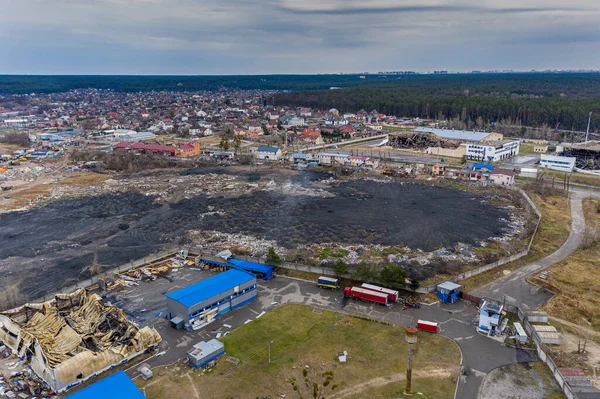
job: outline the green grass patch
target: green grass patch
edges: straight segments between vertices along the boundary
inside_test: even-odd
[[[222,339],[225,345],[226,355],[220,358],[216,369],[209,375],[182,365],[156,370],[155,375],[165,380],[136,381],[138,385],[147,387],[147,397],[151,399],[181,397],[194,397],[189,377],[198,392],[210,392],[210,398],[251,397],[275,397],[280,394],[295,397],[290,378],[316,380],[326,372],[334,372],[332,384],[338,386],[334,392],[347,392],[358,397],[385,397],[386,390],[403,389],[408,347],[404,339],[404,328],[328,311],[314,309],[306,306],[290,304],[280,307],[237,329]],[[436,398],[452,398],[454,394],[454,378],[457,374],[460,362],[460,353],[455,343],[442,336],[419,332],[418,351],[414,358],[415,369],[425,374],[415,377],[430,379],[421,384],[423,390],[430,389]],[[349,362],[342,364],[337,361],[336,354],[345,350],[350,354]],[[229,355],[241,360],[240,364],[236,366],[225,360]],[[271,361],[269,365],[267,344],[271,340]],[[370,389],[376,389],[376,396],[368,395]]]
[[[348,254],[348,250],[342,248],[336,249],[338,250],[333,250],[329,248],[322,248],[318,253],[320,258],[324,259],[327,258],[332,257],[337,258],[341,258],[347,255]]]

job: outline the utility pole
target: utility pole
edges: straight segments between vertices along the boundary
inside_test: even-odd
[[[418,339],[417,336],[418,331],[416,327],[407,327],[405,331],[405,339],[408,344],[408,361],[406,375],[406,388],[404,393],[406,397],[414,395],[411,389],[412,381],[412,364],[413,348],[413,344],[416,344]]]
[[[270,346],[271,348],[271,343],[273,343],[273,341],[268,341],[268,364],[272,363],[271,362],[271,351]]]
[[[590,110],[589,115],[588,122],[586,131],[585,144],[586,146],[588,142],[588,138],[590,125],[592,113]]]

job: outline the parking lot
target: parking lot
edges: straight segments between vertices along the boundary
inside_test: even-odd
[[[534,360],[535,356],[528,352],[503,346],[497,342],[476,333],[475,326],[478,314],[475,304],[464,301],[451,305],[437,303],[417,309],[410,308],[405,310],[400,305],[387,307],[370,303],[345,299],[341,290],[336,291],[319,288],[312,282],[280,276],[269,281],[258,280],[258,299],[230,312],[224,314],[212,323],[197,331],[175,330],[164,317],[166,312],[166,302],[163,294],[204,279],[215,274],[210,272],[186,269],[173,273],[173,283],[161,278],[153,282],[140,284],[116,295],[116,304],[121,307],[138,322],[155,327],[164,339],[158,353],[165,353],[146,360],[145,364],[153,367],[170,364],[186,357],[186,353],[193,344],[220,336],[253,320],[276,307],[288,303],[296,303],[366,317],[396,325],[405,326],[416,325],[418,318],[440,323],[440,334],[455,340],[461,349],[463,357],[463,364],[467,370],[467,375],[461,377],[458,389],[459,397],[475,397],[485,375],[492,370],[502,365]],[[128,372],[131,377],[139,375],[138,366],[132,366]]]

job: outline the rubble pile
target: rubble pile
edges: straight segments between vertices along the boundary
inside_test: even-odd
[[[0,376],[0,396],[4,396],[8,398],[21,398],[25,399],[30,398],[47,398],[54,397],[54,391],[50,388],[38,377],[30,369],[24,368],[20,371],[13,371],[7,376]],[[18,364],[17,362],[13,366]]]
[[[30,182],[35,181],[38,177],[42,175],[47,168],[40,166],[27,166],[25,167],[11,168],[6,170],[4,173],[0,173],[0,181],[6,181],[17,180],[21,181]]]
[[[274,240],[261,239],[248,235],[227,233],[216,231],[209,231],[191,230],[186,233],[190,239],[198,245],[195,246],[203,252],[217,252],[226,248],[235,248],[235,253],[253,256],[261,256],[267,253],[269,247],[273,247],[284,255],[286,251],[278,245]]]
[[[287,182],[282,184],[278,184],[271,180],[266,186],[265,190],[269,191],[273,191],[281,194],[292,195],[298,195],[318,197],[327,198],[331,198],[336,196],[334,194],[322,188],[316,188],[303,186],[297,183]]]
[[[122,310],[109,304],[105,304],[98,295],[89,293],[86,289],[80,289],[71,294],[57,294],[52,301],[24,305],[18,308],[6,311],[0,313],[0,322],[5,328],[0,330],[0,338],[21,359],[27,357],[31,369],[39,376],[43,376],[52,389],[59,391],[82,380],[143,352],[159,344],[163,340],[154,328],[146,327],[140,328],[129,319]]]
[[[183,267],[194,267],[198,266],[199,259],[192,259],[187,250],[181,250],[175,256],[164,261],[159,261],[136,268],[113,276],[105,281],[106,287],[109,291],[123,287],[129,287],[138,285],[142,281],[154,281],[159,277],[163,277],[169,279],[168,274],[172,271],[176,271]]]

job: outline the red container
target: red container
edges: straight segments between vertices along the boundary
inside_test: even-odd
[[[384,305],[388,305],[388,295],[381,293],[372,291],[358,287],[345,287],[345,296],[351,298],[364,300]]]
[[[385,288],[370,284],[364,283],[361,286],[361,288],[366,289],[372,291],[383,293],[387,295],[389,301],[394,303],[397,302],[399,295],[399,291],[386,288]]]
[[[439,325],[437,322],[433,322],[421,320],[418,320],[417,327],[420,330],[429,332],[436,333],[439,331]]]

